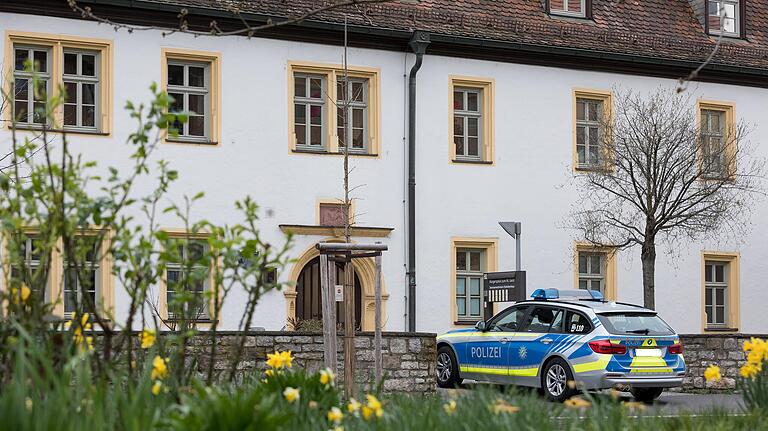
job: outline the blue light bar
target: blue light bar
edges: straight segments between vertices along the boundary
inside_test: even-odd
[[[531,296],[532,299],[540,300],[555,299],[559,299],[559,293],[558,289],[553,288],[543,289],[540,288],[535,290]]]
[[[588,290],[592,298],[593,299],[602,301],[604,298],[604,297],[601,292],[594,290]]]

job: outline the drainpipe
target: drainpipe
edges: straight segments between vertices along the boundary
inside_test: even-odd
[[[408,329],[411,333],[416,331],[416,247],[415,224],[415,145],[416,117],[416,76],[422,64],[423,56],[430,42],[429,32],[415,31],[409,43],[410,48],[416,55],[416,61],[409,73],[408,140]]]

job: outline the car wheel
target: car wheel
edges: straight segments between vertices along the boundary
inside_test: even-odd
[[[571,370],[567,363],[563,360],[559,358],[555,358],[548,362],[544,368],[542,375],[542,379],[541,386],[547,399],[558,402],[562,402],[569,398],[574,394],[574,390],[569,387],[568,382],[574,380]]]
[[[633,396],[637,401],[645,403],[649,403],[653,401],[659,397],[662,393],[664,389],[662,388],[647,388],[641,387],[639,388],[631,388],[630,391]]]
[[[443,346],[438,349],[437,356],[436,370],[437,374],[437,383],[440,388],[454,388],[461,384],[462,379],[459,376],[458,363],[452,349],[448,346]]]

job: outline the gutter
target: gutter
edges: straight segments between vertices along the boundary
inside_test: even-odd
[[[408,273],[408,332],[416,332],[416,247],[415,224],[415,188],[416,184],[415,177],[416,173],[415,160],[416,144],[415,140],[416,124],[416,76],[422,64],[423,56],[430,42],[430,34],[422,31],[415,31],[409,43],[409,47],[416,55],[416,60],[409,73],[408,112]]]

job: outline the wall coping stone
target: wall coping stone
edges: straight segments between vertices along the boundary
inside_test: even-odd
[[[692,338],[748,338],[752,337],[759,338],[768,339],[768,334],[741,333],[737,332],[728,332],[724,333],[716,332],[711,333],[691,334],[678,334],[679,337]]]

